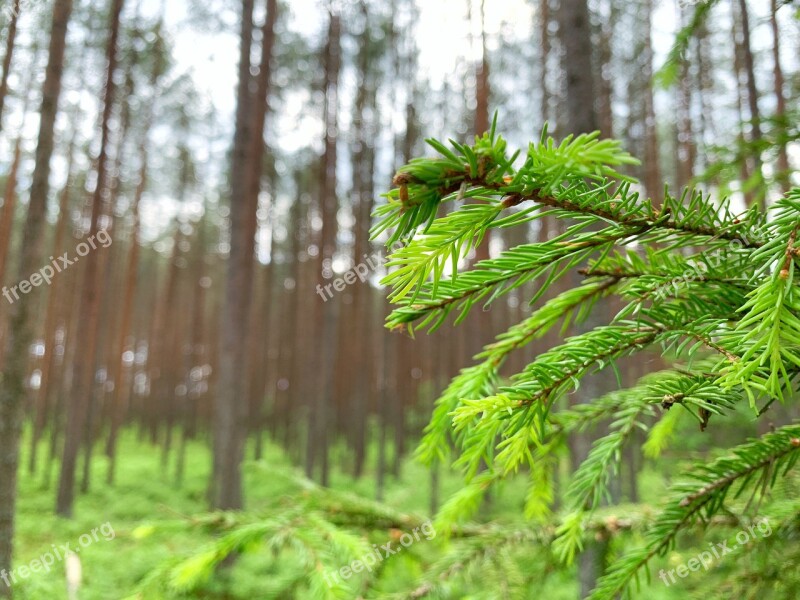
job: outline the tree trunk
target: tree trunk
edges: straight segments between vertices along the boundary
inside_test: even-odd
[[[368,409],[369,383],[375,362],[370,348],[369,331],[371,308],[369,300],[370,287],[368,282],[358,280],[348,291],[352,300],[343,304],[339,322],[339,352],[336,360],[337,392],[342,401],[340,411],[347,418],[343,428],[353,451],[353,476],[357,478],[363,474],[367,450],[366,435]],[[359,4],[363,28],[359,38],[359,49],[356,61],[358,72],[358,88],[354,104],[353,120],[352,177],[351,196],[353,200],[352,211],[355,218],[352,258],[353,265],[365,265],[370,253],[369,233],[373,201],[373,178],[374,158],[373,141],[375,134],[376,89],[371,70],[373,66],[374,44],[371,35],[371,21],[367,3],[363,1]]]
[[[590,16],[587,0],[561,0],[561,18],[559,30],[562,49],[562,65],[566,82],[565,122],[569,133],[578,134],[597,130],[597,117],[594,109],[595,99],[592,65],[592,49],[590,25]]]
[[[258,204],[262,181],[263,161],[265,153],[264,128],[270,107],[269,100],[271,77],[271,64],[275,39],[275,28],[278,12],[277,0],[266,0],[266,14],[261,31],[262,41],[261,54],[254,108],[255,114],[249,161],[251,169],[248,175],[249,198],[251,205],[248,212],[248,236],[255,238],[258,226],[257,219]],[[262,426],[262,408],[265,389],[265,366],[254,363],[261,357],[265,358],[268,353],[260,351],[269,347],[270,328],[266,327],[266,336],[261,321],[269,326],[269,320],[261,320],[262,308],[266,307],[269,315],[272,272],[276,269],[274,263],[264,268],[265,285],[260,291],[264,296],[264,303],[250,301],[252,324],[247,338],[250,348],[247,365],[250,384],[247,391],[251,429],[255,431],[260,441],[259,432]]]
[[[689,66],[688,58],[683,58],[679,67],[680,71],[680,78],[677,91],[677,108],[676,112],[677,128],[677,156],[676,184],[679,190],[689,185],[694,175],[695,161],[695,150],[694,135],[691,110],[692,90],[690,85]],[[686,10],[683,6],[678,8],[681,26],[685,26],[686,16]]]
[[[60,293],[63,282],[60,277],[55,277],[51,283],[48,297],[44,328],[45,354],[42,361],[40,385],[36,393],[33,415],[33,423],[30,446],[29,463],[29,473],[35,473],[39,441],[46,425],[48,413],[48,401],[51,375],[55,359],[55,349],[60,307],[62,300]],[[64,240],[69,219],[69,208],[70,190],[73,180],[73,162],[74,144],[70,143],[67,170],[67,178],[59,202],[59,214],[52,248],[54,256],[58,256],[63,252]]]
[[[9,332],[6,341],[7,357],[0,394],[0,502],[0,572],[11,569],[20,438],[26,389],[25,384],[28,349],[32,340],[34,315],[31,310],[35,305],[37,287],[32,294],[12,306]],[[67,27],[72,11],[72,0],[56,0],[53,13],[48,62],[42,92],[42,104],[39,112],[40,124],[35,164],[23,240],[19,273],[21,278],[26,278],[42,264],[42,242],[49,182],[50,164],[54,142],[54,126],[59,102]],[[11,588],[0,585],[0,597],[11,597]]]
[[[320,184],[320,210],[322,217],[322,228],[319,238],[318,271],[317,276],[320,287],[325,285],[324,271],[330,271],[333,278],[333,260],[336,249],[338,201],[336,191],[338,104],[338,90],[341,61],[341,23],[339,15],[329,11],[329,24],[324,59],[325,87],[324,118],[324,150],[319,170]],[[319,382],[310,413],[309,434],[306,461],[306,474],[312,477],[318,464],[320,471],[320,481],[323,486],[328,484],[328,423],[334,398],[334,362],[332,358],[336,345],[336,323],[338,303],[337,299],[329,299],[326,303],[320,299],[315,302],[316,322],[321,324],[321,342],[317,351]]]
[[[732,24],[732,32],[734,44],[733,65],[734,76],[736,91],[736,104],[739,127],[737,139],[740,146],[744,147],[746,141],[745,134],[745,107],[744,92],[741,85],[743,66],[744,61],[738,20],[734,17]],[[747,156],[740,157],[740,175],[742,187],[748,181],[751,175],[751,167]],[[748,192],[744,194],[747,205],[750,205],[752,201],[752,193]]]
[[[750,142],[758,142],[762,139],[760,111],[758,105],[758,94],[755,76],[754,59],[751,44],[749,13],[746,0],[738,0],[740,29],[736,40],[741,56],[741,66],[744,70],[747,93],[747,101],[750,123]],[[752,174],[757,174],[759,181],[763,178],[760,151],[754,149],[752,154],[748,153],[745,158],[751,163],[748,171]],[[763,190],[754,193],[762,210],[766,210],[766,195]],[[748,204],[754,201],[753,194],[748,194]]]
[[[643,17],[645,21],[646,29],[644,33],[644,55],[643,59],[644,71],[642,78],[645,83],[644,96],[644,174],[643,181],[646,195],[653,199],[657,199],[662,195],[664,182],[662,180],[659,158],[659,151],[656,116],[654,106],[653,75],[652,22],[653,0],[645,0],[645,8]]]
[[[550,111],[550,94],[548,85],[549,77],[549,73],[548,62],[550,58],[551,42],[550,37],[549,26],[551,22],[550,11],[550,0],[540,0],[539,9],[539,21],[540,63],[541,79],[540,84],[542,97],[541,98],[541,113],[542,125],[549,119]]]
[[[587,0],[561,0],[559,33],[562,49],[562,67],[566,81],[565,90],[565,133],[578,134],[591,132],[597,129],[597,121],[594,82],[589,8]],[[587,545],[578,558],[580,597],[586,597],[603,571],[604,561],[604,548],[598,544],[592,543]],[[586,434],[577,434],[570,439],[570,455],[573,472],[586,457],[591,446],[591,437]],[[606,391],[597,377],[582,382],[580,393],[570,397],[571,403],[590,402]],[[587,327],[594,327],[598,322],[586,322]]]
[[[113,485],[115,477],[117,441],[118,433],[128,409],[130,394],[130,383],[125,373],[123,357],[128,339],[132,334],[133,305],[137,289],[140,247],[139,242],[140,215],[139,210],[142,198],[147,187],[149,159],[148,145],[154,112],[154,101],[151,101],[147,109],[138,149],[140,160],[138,180],[132,206],[132,222],[130,245],[123,286],[123,300],[117,349],[112,354],[111,376],[114,383],[114,391],[111,399],[110,418],[110,428],[105,450],[109,462],[106,479],[107,484]],[[162,73],[161,62],[155,61],[150,80],[151,89],[156,90]],[[135,346],[131,349],[135,352]]]
[[[70,398],[66,424],[64,446],[56,507],[57,514],[70,518],[73,511],[75,474],[78,456],[84,436],[86,420],[95,378],[95,356],[97,345],[99,318],[100,292],[98,278],[99,258],[98,249],[87,254],[81,302],[82,326],[79,334],[82,341],[75,360],[76,385]],[[93,195],[89,236],[96,236],[99,230],[100,218],[104,210],[104,199],[109,175],[107,167],[108,151],[110,144],[112,113],[116,88],[114,77],[117,64],[117,48],[120,26],[120,19],[124,0],[114,0],[110,11],[110,33],[106,53],[107,65],[101,131],[101,143],[97,163],[97,181]]]
[[[109,459],[106,481],[108,485],[113,485],[115,477],[117,436],[127,410],[126,396],[127,398],[128,383],[124,373],[124,356],[131,331],[133,304],[137,288],[139,261],[139,207],[147,182],[148,153],[147,148],[147,126],[139,149],[141,160],[138,182],[132,206],[132,227],[130,239],[130,246],[125,274],[120,330],[118,338],[118,346],[114,354],[111,375],[114,387],[111,403],[111,412],[110,429],[105,452]]]
[[[18,137],[15,145],[12,163],[6,178],[6,182],[3,202],[2,213],[0,216],[0,286],[5,280],[5,271],[6,273],[8,252],[11,244],[11,236],[15,210],[17,193],[16,186],[21,154],[21,138]]]
[[[485,25],[485,0],[481,0],[480,5],[481,41],[481,52],[480,59],[476,67],[476,99],[475,124],[475,135],[481,135],[488,131],[490,126],[489,109],[490,94],[489,71],[489,66],[487,52]]]
[[[212,507],[218,509],[238,509],[244,507],[241,470],[246,432],[247,402],[244,393],[244,374],[245,344],[249,311],[249,283],[253,269],[254,239],[249,235],[252,204],[249,197],[248,163],[252,132],[251,53],[253,26],[253,0],[242,0],[236,118],[231,170],[230,228],[230,244],[223,310],[219,365],[219,381],[214,398],[214,456],[210,498]]]
[[[770,22],[773,39],[772,51],[773,57],[774,90],[776,101],[776,109],[775,116],[777,124],[778,146],[777,171],[777,179],[784,194],[791,188],[790,174],[790,167],[786,144],[783,140],[788,124],[786,120],[786,97],[784,91],[784,77],[780,57],[780,33],[777,18],[778,0],[771,0]]]
[[[11,67],[17,29],[17,23],[20,11],[21,0],[13,0],[10,21],[8,26],[5,53],[2,66],[2,73],[0,81],[0,132],[2,132],[2,117],[4,110],[5,101],[8,91],[8,79]]]

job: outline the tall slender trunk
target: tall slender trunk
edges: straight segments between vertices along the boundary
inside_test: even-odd
[[[250,171],[248,175],[248,192],[251,205],[248,212],[248,230],[246,235],[255,238],[258,225],[257,219],[258,203],[262,185],[263,160],[265,155],[264,128],[269,110],[269,99],[271,79],[271,65],[275,40],[275,29],[278,13],[277,0],[266,0],[266,15],[261,29],[262,45],[254,108],[254,125],[251,139],[250,158]],[[247,338],[250,348],[248,355],[250,359],[247,364],[250,377],[248,393],[251,429],[255,429],[260,441],[261,419],[265,380],[265,368],[252,362],[258,359],[261,349],[268,348],[271,329],[267,328],[266,335],[262,327],[255,326],[261,315],[264,304],[268,308],[270,303],[271,277],[275,267],[274,263],[265,268],[265,287],[260,291],[264,294],[265,304],[251,301],[251,319],[254,319]]]
[[[642,58],[644,67],[642,78],[645,83],[644,99],[644,185],[646,194],[651,198],[656,198],[664,191],[659,159],[659,149],[656,117],[654,104],[653,77],[652,19],[653,5],[653,0],[645,0],[643,17],[646,27],[644,34],[644,54]]]
[[[178,373],[181,366],[180,355],[180,316],[176,310],[180,290],[181,274],[179,263],[183,261],[181,249],[183,237],[181,230],[181,223],[176,219],[172,253],[166,275],[163,304],[159,309],[161,326],[155,334],[162,338],[161,369],[158,385],[154,386],[154,398],[159,408],[158,419],[163,426],[164,436],[162,444],[162,467],[166,473],[172,443],[172,430],[182,402],[177,398],[175,392],[178,380]],[[182,168],[180,197],[183,202],[189,181],[187,165],[185,161]]]
[[[742,85],[744,66],[744,51],[742,43],[743,37],[741,30],[741,19],[735,13],[732,22],[732,33],[734,45],[733,62],[734,77],[736,89],[736,105],[739,124],[738,142],[742,150],[739,158],[741,185],[745,186],[751,177],[754,169],[751,158],[744,150],[747,140],[745,132],[746,127],[745,118],[745,91]],[[745,201],[748,206],[752,204],[754,197],[752,190],[748,190],[744,192]]]
[[[147,182],[148,155],[147,146],[147,136],[145,132],[139,150],[141,162],[139,172],[139,177],[132,207],[132,225],[128,258],[125,274],[120,330],[118,338],[118,346],[113,356],[112,377],[114,388],[111,404],[111,412],[110,429],[105,451],[109,459],[106,481],[108,485],[113,485],[115,477],[117,440],[118,434],[127,410],[128,381],[124,373],[124,356],[131,330],[134,297],[137,289],[140,247],[139,242],[139,208]]]
[[[550,0],[540,0],[539,9],[539,18],[538,25],[539,29],[540,57],[540,64],[541,78],[540,82],[541,90],[541,118],[543,123],[549,119],[550,111],[549,73],[548,62],[550,58],[551,42],[549,28],[551,22],[550,5]]]
[[[758,93],[755,75],[755,71],[754,58],[751,43],[751,33],[749,13],[747,5],[747,0],[738,0],[741,23],[742,47],[743,51],[744,67],[746,74],[746,82],[748,93],[748,105],[750,114],[752,130],[752,137],[753,141],[757,141],[761,139],[762,135],[761,128],[760,110],[758,104]]]
[[[99,255],[97,249],[87,254],[82,293],[81,312],[83,317],[80,335],[83,343],[75,361],[76,385],[70,401],[65,432],[64,447],[56,506],[56,512],[62,516],[71,517],[73,511],[75,474],[78,456],[82,443],[90,400],[94,385],[94,373],[99,321],[100,290],[98,284]],[[120,21],[124,0],[114,0],[110,12],[110,31],[106,56],[107,65],[101,125],[101,143],[97,163],[97,180],[93,195],[89,236],[96,237],[99,230],[100,218],[104,210],[104,199],[109,175],[107,166],[111,132],[111,124],[116,88],[114,77],[117,64],[117,49],[120,27]]]
[[[758,93],[755,75],[754,57],[752,51],[749,13],[746,0],[738,0],[740,28],[738,43],[740,48],[742,64],[745,75],[747,94],[747,103],[750,121],[750,142],[759,142],[762,138],[760,110],[758,104]],[[755,149],[749,157],[751,164],[750,171],[759,175],[759,181],[762,176],[762,163],[759,150]],[[766,209],[766,194],[762,191],[755,193],[762,209]]]
[[[476,94],[475,131],[476,135],[481,135],[490,129],[489,117],[490,85],[489,80],[489,65],[487,51],[485,24],[485,0],[480,0],[481,49],[480,58],[476,67]]]
[[[613,124],[613,84],[611,76],[612,70],[612,40],[614,35],[613,26],[613,17],[601,25],[597,33],[598,41],[596,46],[597,54],[595,73],[595,84],[597,92],[597,99],[596,106],[598,126],[602,137],[609,138],[614,137]]]
[[[29,463],[29,473],[34,474],[36,467],[39,441],[46,425],[48,413],[48,400],[50,393],[51,375],[55,361],[55,350],[59,316],[62,299],[60,293],[63,283],[62,279],[57,277],[51,283],[48,297],[44,330],[44,343],[45,353],[43,357],[39,388],[36,392],[33,416],[33,425],[30,444]],[[74,174],[73,170],[74,138],[69,149],[66,181],[59,200],[59,214],[52,248],[54,257],[61,254],[67,232],[70,192]]]
[[[191,286],[193,290],[190,363],[191,367],[187,372],[186,383],[189,408],[183,430],[176,468],[176,485],[182,486],[188,441],[196,435],[198,412],[198,407],[206,396],[204,386],[208,385],[203,370],[208,350],[206,343],[206,326],[205,322],[206,306],[206,292],[207,282],[205,277],[206,237],[206,222],[208,209],[206,206],[202,220],[197,224],[198,234],[194,242]]]
[[[6,178],[2,212],[0,216],[0,286],[3,283],[7,266],[7,259],[11,241],[11,235],[12,227],[16,205],[17,193],[16,187],[18,171],[21,157],[21,138],[18,137],[15,144],[12,163]]]
[[[2,130],[2,116],[4,111],[5,101],[8,91],[8,80],[10,72],[15,45],[15,41],[17,29],[17,23],[21,7],[21,0],[13,0],[10,20],[6,34],[6,43],[5,52],[2,65],[2,74],[0,77],[0,133]]]
[[[8,262],[8,253],[11,247],[12,229],[17,199],[17,185],[18,175],[21,158],[21,146],[22,140],[19,136],[16,141],[11,167],[7,175],[4,196],[2,213],[0,217],[0,286],[3,286],[5,274]],[[0,371],[4,368],[5,354],[4,342],[6,341],[7,313],[4,306],[4,310],[0,312]],[[0,302],[11,301],[11,296],[4,297]],[[7,288],[3,287],[3,292]]]
[[[324,115],[324,150],[319,170],[320,186],[320,209],[322,217],[322,229],[319,236],[319,251],[317,279],[320,286],[326,284],[323,274],[327,269],[333,275],[333,260],[336,249],[338,201],[336,191],[337,184],[336,171],[337,167],[338,89],[341,64],[341,21],[339,15],[329,11],[329,22],[327,40],[324,53],[325,92]],[[334,397],[334,363],[331,358],[336,347],[336,323],[338,303],[337,299],[330,299],[326,302],[319,300],[315,303],[316,320],[321,326],[322,342],[317,350],[316,360],[319,367],[319,385],[315,394],[310,415],[306,468],[307,475],[312,476],[318,464],[320,469],[320,482],[326,486],[328,482],[328,422]]]
[[[368,299],[369,283],[358,281],[341,295],[341,311],[338,321],[338,350],[335,359],[337,413],[340,417],[340,428],[353,452],[353,475],[358,478],[362,475],[365,462],[368,385],[374,364],[373,356],[369,349],[368,328],[370,324]],[[357,90],[352,112],[352,182],[350,194],[355,222],[353,230],[354,238],[351,255],[353,265],[369,265],[369,232],[372,207],[372,178],[374,163],[373,143],[374,135],[375,86],[372,74],[374,49],[371,33],[371,19],[367,3],[363,1],[358,4],[362,30],[358,38],[359,49],[355,61],[357,72]]]
[[[559,33],[562,50],[562,67],[565,78],[565,125],[568,133],[577,134],[590,132],[597,129],[597,119],[595,98],[589,9],[587,0],[561,0]],[[578,560],[580,596],[585,598],[594,587],[598,578],[603,572],[607,542],[593,540],[586,545]],[[591,436],[580,434],[572,437],[570,441],[570,455],[573,472],[588,454],[591,444]],[[573,403],[590,402],[606,391],[605,386],[596,377],[582,383],[580,395],[576,394],[570,398]],[[592,327],[598,323],[587,322],[586,327]]]
[[[777,164],[777,178],[783,192],[787,192],[791,186],[790,177],[790,167],[787,150],[787,146],[784,138],[787,126],[786,117],[786,97],[784,91],[784,76],[780,56],[780,33],[777,18],[778,0],[771,0],[770,13],[770,22],[773,39],[772,52],[773,58],[774,92],[776,100],[775,118],[777,125],[778,153]]]
[[[6,339],[7,356],[0,395],[0,503],[0,572],[11,569],[16,501],[19,446],[22,424],[28,351],[33,335],[33,308],[38,295],[35,287],[32,294],[12,305],[9,332]],[[40,123],[35,165],[23,238],[19,275],[24,279],[41,266],[43,229],[45,218],[51,159],[54,142],[54,127],[61,90],[61,83],[67,28],[72,10],[72,0],[56,0],[54,6],[47,67],[42,92]],[[0,597],[11,597],[11,588],[0,584]]]
[[[290,433],[294,415],[292,398],[296,387],[299,383],[295,376],[295,353],[300,350],[301,328],[298,291],[304,270],[300,260],[300,250],[303,239],[302,216],[304,212],[304,194],[301,171],[296,170],[294,176],[296,190],[294,201],[289,210],[289,220],[286,228],[290,233],[288,252],[289,271],[285,279],[277,283],[276,288],[282,292],[278,296],[278,308],[280,312],[279,351],[277,371],[275,377],[274,386],[266,391],[275,395],[272,430],[276,438],[280,440],[285,448],[290,448],[290,440],[294,438]]]
[[[123,300],[117,349],[112,355],[111,376],[114,383],[114,391],[111,399],[110,430],[106,445],[105,452],[109,459],[106,481],[109,485],[114,484],[116,465],[116,454],[118,433],[128,409],[130,386],[124,370],[124,354],[128,339],[132,333],[133,305],[138,283],[139,256],[140,204],[147,186],[149,161],[148,140],[153,121],[155,100],[152,100],[147,108],[138,150],[140,163],[138,179],[132,206],[132,220],[130,246],[123,287]],[[162,72],[161,63],[155,60],[150,79],[150,88],[156,91]]]
[[[691,106],[692,102],[692,90],[690,82],[689,58],[683,58],[679,67],[680,71],[680,78],[677,91],[677,108],[676,112],[677,142],[676,186],[680,189],[689,185],[694,175],[696,156]],[[683,27],[687,18],[685,7],[679,6],[678,13]]]
[[[252,130],[251,56],[254,0],[242,0],[236,117],[231,168],[230,221],[230,252],[228,260],[223,309],[219,364],[219,381],[214,398],[214,454],[210,496],[211,505],[218,509],[237,509],[243,506],[241,463],[243,459],[246,432],[247,402],[244,393],[244,366],[251,276],[253,270],[254,238],[248,234],[251,227],[248,223],[253,204],[249,196],[248,177]]]

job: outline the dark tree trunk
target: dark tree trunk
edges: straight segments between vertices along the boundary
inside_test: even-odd
[[[645,83],[644,94],[644,174],[643,181],[646,194],[651,198],[655,199],[662,195],[663,185],[659,159],[657,126],[654,103],[653,78],[652,20],[653,0],[645,0],[643,20],[645,20],[646,30],[644,34],[644,54],[642,58],[644,69],[642,76]]]
[[[562,64],[565,80],[565,121],[568,132],[577,134],[591,132],[597,129],[597,117],[594,109],[595,101],[590,23],[590,16],[587,0],[562,0],[560,10],[560,24],[559,29],[563,60]]]
[[[11,67],[17,29],[17,23],[20,11],[21,0],[13,0],[9,25],[6,34],[6,43],[5,52],[2,65],[2,73],[0,80],[0,133],[2,130],[2,117],[4,110],[5,101],[8,91],[8,80]]]
[[[539,20],[540,66],[541,77],[540,84],[542,97],[541,98],[541,114],[542,124],[549,119],[550,111],[549,71],[548,62],[550,58],[551,42],[549,28],[551,22],[550,9],[550,0],[540,0],[539,9]]]
[[[6,280],[4,279],[8,261],[8,253],[11,243],[12,231],[12,227],[16,205],[17,193],[17,178],[21,155],[21,138],[17,138],[15,145],[12,163],[6,178],[2,212],[0,215],[0,285]]]
[[[736,54],[739,58],[739,67],[735,70],[739,73],[744,72],[747,95],[747,105],[750,123],[750,134],[748,142],[758,142],[762,139],[760,110],[758,104],[758,92],[756,83],[754,59],[751,44],[751,38],[749,14],[746,0],[738,0],[738,21],[739,28],[735,35]],[[745,159],[748,163],[747,172],[749,176],[758,175],[758,181],[762,178],[762,163],[759,150],[755,149],[750,153],[746,154]],[[748,205],[757,199],[762,210],[766,210],[766,194],[761,191],[746,193]]]
[[[774,89],[776,101],[776,108],[775,115],[778,126],[777,131],[780,138],[785,135],[788,124],[786,120],[786,97],[784,91],[784,76],[780,58],[780,33],[777,18],[778,0],[771,0],[770,13],[770,22],[773,39],[772,51],[773,59]],[[790,185],[790,167],[786,144],[783,140],[778,143],[777,178],[784,193],[788,192]]]
[[[244,393],[244,366],[251,273],[253,269],[254,238],[249,235],[252,205],[249,195],[249,152],[251,148],[252,125],[251,56],[254,0],[243,0],[242,5],[237,102],[231,171],[230,226],[230,254],[228,260],[222,323],[219,364],[219,381],[214,398],[214,455],[210,497],[212,507],[219,509],[238,509],[243,507],[243,494],[241,468],[246,434],[247,402]]]
[[[489,130],[490,125],[489,112],[490,93],[489,72],[489,66],[487,52],[485,25],[485,0],[481,0],[480,5],[481,39],[481,52],[480,59],[476,67],[476,94],[475,135],[482,135]]]
[[[45,354],[42,362],[40,384],[35,397],[29,459],[29,473],[34,474],[36,467],[39,441],[46,425],[48,414],[48,401],[50,396],[51,376],[55,362],[55,351],[57,330],[62,299],[60,294],[63,281],[57,277],[51,282],[47,303],[44,332],[45,346]],[[70,188],[73,180],[73,162],[74,144],[71,143],[69,152],[66,181],[59,200],[59,214],[52,249],[52,256],[59,256],[63,251],[69,217]]]
[[[109,460],[106,481],[110,486],[114,483],[116,467],[116,456],[118,433],[128,409],[131,383],[125,373],[123,357],[128,339],[131,335],[134,308],[133,304],[137,290],[140,248],[139,243],[139,229],[140,225],[139,210],[142,198],[147,187],[149,162],[148,139],[153,120],[154,106],[152,101],[148,107],[138,149],[140,163],[138,179],[132,206],[132,224],[129,250],[123,285],[123,301],[121,310],[120,325],[116,349],[112,354],[111,376],[114,383],[114,391],[111,399],[110,418],[110,428],[105,450]],[[156,90],[161,74],[161,68],[158,61],[154,61],[154,68],[151,74],[150,87]]]
[[[95,358],[98,336],[100,297],[101,291],[98,286],[99,250],[90,251],[86,258],[81,300],[82,325],[80,329],[81,351],[77,353],[74,367],[76,375],[76,385],[69,401],[56,510],[60,516],[71,517],[73,511],[75,474],[78,455],[84,438],[85,428],[95,377]],[[101,126],[101,143],[97,163],[97,181],[93,195],[89,236],[96,236],[99,230],[100,218],[104,211],[104,202],[109,174],[107,166],[110,143],[112,115],[116,89],[114,75],[117,64],[117,48],[120,26],[120,21],[124,0],[114,0],[110,14],[110,33],[106,53],[107,66]]]
[[[327,40],[324,56],[325,89],[324,120],[324,150],[320,166],[320,210],[322,217],[322,229],[319,237],[318,284],[322,286],[329,282],[323,277],[323,272],[328,270],[332,273],[332,264],[336,248],[338,202],[336,192],[337,181],[336,174],[337,163],[338,89],[341,64],[341,23],[339,15],[330,13]],[[328,427],[331,414],[330,408],[334,400],[334,370],[333,351],[336,347],[336,321],[338,304],[337,299],[329,299],[326,303],[315,297],[316,323],[320,324],[321,340],[317,353],[319,384],[310,413],[308,446],[306,460],[306,472],[309,477],[313,476],[317,464],[320,469],[320,482],[326,486],[328,481]]]
[[[10,327],[6,340],[6,361],[0,393],[0,483],[0,571],[11,569],[20,438],[26,389],[25,384],[28,350],[33,337],[32,309],[35,304],[37,287],[24,301],[15,303],[11,309]],[[67,28],[72,11],[72,0],[56,0],[53,13],[48,62],[42,92],[38,141],[27,216],[22,243],[22,254],[19,270],[20,277],[25,278],[41,266],[43,233],[49,184],[50,164],[54,142],[54,126],[59,102]],[[11,597],[11,589],[0,585],[0,597]]]
[[[278,13],[277,0],[267,0],[265,19],[261,30],[262,42],[261,53],[254,107],[254,125],[249,156],[251,170],[248,174],[248,189],[250,203],[247,235],[255,238],[257,230],[257,215],[259,195],[261,191],[263,164],[266,146],[264,142],[264,128],[270,107],[269,100],[271,77],[271,65],[275,40],[275,29]],[[248,411],[251,415],[250,423],[257,436],[258,453],[260,458],[263,403],[267,368],[263,363],[267,357],[271,330],[268,316],[271,303],[271,279],[275,267],[274,263],[264,268],[264,285],[257,292],[263,293],[263,302],[251,302],[251,311],[252,327],[248,337],[250,348],[248,355],[249,360]],[[264,361],[255,365],[254,361]]]
[[[578,134],[591,132],[597,129],[597,121],[594,83],[589,9],[587,0],[561,0],[559,33],[562,50],[562,67],[565,79],[565,133]],[[594,587],[598,577],[602,574],[607,543],[590,541],[578,558],[580,597],[586,597]],[[591,436],[580,434],[570,438],[570,455],[573,472],[588,454],[591,444]],[[569,399],[574,403],[592,401],[607,391],[596,377],[581,383],[580,398],[577,393]],[[591,327],[598,323],[589,322],[586,326]]]

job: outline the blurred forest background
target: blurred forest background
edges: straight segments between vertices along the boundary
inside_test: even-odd
[[[0,570],[21,562],[108,520],[116,526],[118,539],[86,550],[81,598],[122,597],[163,561],[197,546],[204,533],[155,533],[141,524],[216,509],[255,509],[292,488],[295,469],[314,482],[431,515],[461,484],[446,465],[425,470],[410,459],[439,393],[485,344],[531,311],[527,286],[495,303],[491,312],[474,311],[461,326],[411,338],[382,326],[389,309],[381,281],[387,253],[380,239],[370,241],[371,215],[399,166],[426,152],[425,137],[469,141],[489,129],[493,113],[513,146],[537,139],[546,121],[555,138],[597,128],[643,162],[626,168],[650,197],[694,182],[745,207],[763,201],[768,186],[786,189],[799,159],[800,25],[795,4],[781,0],[656,1],[650,0],[358,1],[210,0],[3,0],[0,99],[0,284],[7,290],[65,254],[74,259],[86,237],[110,239],[26,294],[0,298]],[[585,123],[570,122],[567,89],[576,24],[586,17],[592,95],[584,99]],[[640,470],[644,459],[631,449],[615,492],[619,500],[637,502],[656,496],[670,473]],[[546,222],[493,234],[469,261],[495,256],[505,248],[554,235],[556,224]],[[239,583],[211,583],[199,597],[274,597],[241,572],[263,568],[244,559],[235,566]],[[20,580],[20,598],[67,597],[61,572]],[[524,490],[512,490],[483,507],[487,517],[514,513]],[[551,335],[513,357],[505,367],[515,373],[554,341]],[[656,356],[622,365],[620,377],[629,383],[660,364]],[[705,441],[693,427],[673,456],[703,451]],[[670,53],[677,34],[699,16],[681,50]],[[551,597],[576,597],[575,583],[565,578]],[[742,432],[754,428],[742,417]]]

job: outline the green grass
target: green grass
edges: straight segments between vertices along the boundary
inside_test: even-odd
[[[207,511],[205,494],[210,465],[210,453],[205,441],[190,442],[182,485],[176,486],[174,458],[164,469],[159,447],[138,442],[133,434],[125,434],[120,441],[117,481],[113,487],[105,484],[108,461],[99,448],[94,454],[90,491],[77,497],[73,520],[54,516],[56,468],[49,486],[44,484],[44,464],[32,475],[23,468],[20,473],[17,527],[15,541],[15,570],[66,543],[78,548],[83,573],[80,600],[103,600],[126,597],[153,570],[169,561],[189,556],[204,547],[212,538],[200,528],[187,527],[186,523],[193,516]],[[244,467],[247,509],[259,510],[298,490],[289,474],[298,472],[278,447],[266,443],[262,461],[248,461]],[[266,559],[266,554],[258,552],[241,557],[234,569],[211,582],[199,597],[218,598],[263,598],[267,579],[275,578],[280,570],[287,576],[292,575],[292,565]],[[426,515],[430,501],[430,475],[425,467],[408,460],[403,463],[401,480],[386,475],[385,501],[405,511]],[[17,581],[14,590],[17,599],[67,598],[64,562],[56,562],[48,572],[38,572]],[[369,470],[358,481],[334,467],[331,476],[332,487],[375,498],[375,474]],[[103,536],[85,547],[79,547],[78,538],[108,522],[114,530],[114,539],[106,540]],[[444,473],[440,498],[445,498],[459,488],[460,481],[455,475]],[[27,445],[23,445],[22,465],[26,464]],[[407,582],[407,573],[400,573],[401,582]]]
[[[151,571],[199,552],[213,539],[205,528],[189,526],[192,517],[207,512],[205,494],[210,465],[210,454],[205,440],[194,441],[189,444],[183,484],[176,486],[174,457],[166,469],[162,466],[160,448],[137,440],[132,431],[121,438],[116,485],[104,484],[108,461],[98,448],[92,467],[92,484],[89,492],[76,497],[74,518],[70,520],[54,516],[55,472],[50,486],[44,486],[44,464],[33,476],[24,469],[20,474],[15,557],[16,570],[66,542],[76,548],[79,537],[109,522],[115,533],[113,540],[102,537],[79,551],[84,576],[79,596],[80,600],[105,600],[128,597]],[[222,599],[286,598],[280,595],[281,582],[304,575],[289,554],[275,557],[264,548],[241,556],[232,569],[221,571],[199,591],[183,597]],[[262,461],[248,461],[244,467],[248,510],[264,511],[281,499],[299,492],[293,474],[300,473],[278,447],[266,443]],[[403,462],[400,479],[386,475],[384,502],[403,511],[427,516],[430,503],[430,471],[409,458]],[[49,572],[33,573],[13,586],[17,600],[67,599],[63,561],[55,563]],[[331,487],[375,499],[375,450],[372,446],[365,475],[357,481],[349,475],[347,454],[340,448],[332,448]],[[483,512],[483,517],[510,522],[519,521],[525,492],[524,476],[503,484]],[[397,556],[383,563],[377,595],[407,589],[410,582],[421,574],[421,563],[408,556]],[[547,597],[555,600],[576,598],[575,568],[549,574],[546,584]],[[643,501],[658,504],[670,475],[647,467],[638,477]],[[471,579],[453,584],[451,597],[480,597],[481,573],[471,573]],[[664,587],[656,577],[645,593],[646,597],[661,600],[686,597],[679,585]],[[447,542],[439,538],[414,549],[425,565],[434,563],[447,547]],[[440,478],[442,503],[463,484],[458,475],[444,469]],[[686,548],[657,561],[656,569],[681,561],[694,553]],[[619,540],[616,550],[641,543],[627,536]],[[372,542],[388,541],[390,532],[376,531]],[[688,586],[699,584],[704,575],[696,574]],[[685,546],[704,545],[702,535]],[[543,589],[531,590],[531,598],[539,597]],[[26,445],[21,464],[26,465]]]

